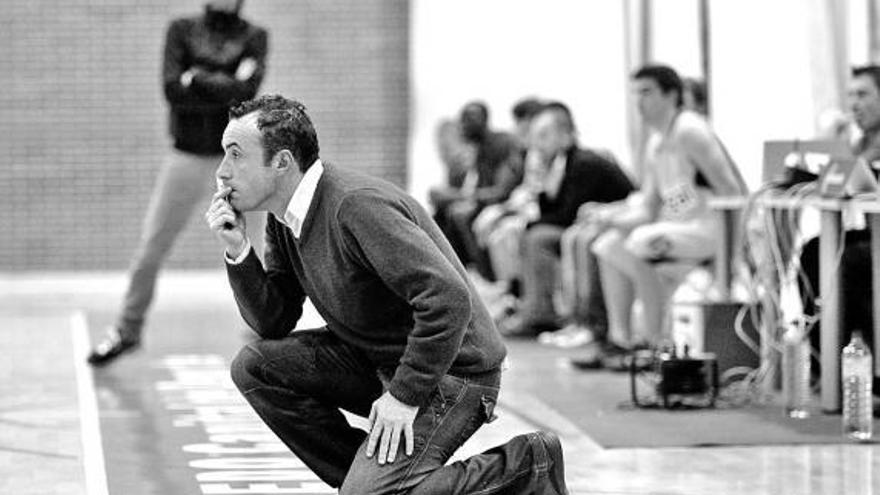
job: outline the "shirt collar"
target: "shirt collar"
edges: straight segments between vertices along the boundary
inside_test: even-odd
[[[860,139],[858,139],[854,148],[856,154],[865,158],[870,162],[879,158],[880,158],[880,127],[864,132]]]
[[[568,154],[566,151],[558,154],[551,163],[551,165],[544,178],[544,191],[549,198],[555,199],[564,177],[566,169]]]
[[[308,168],[293,194],[284,214],[283,222],[292,230],[295,237],[299,239],[306,215],[311,204],[319,181],[324,171],[323,164],[319,158]]]
[[[552,163],[551,168],[556,174],[560,173],[564,171],[567,163],[567,152],[562,152],[557,154],[554,159]]]

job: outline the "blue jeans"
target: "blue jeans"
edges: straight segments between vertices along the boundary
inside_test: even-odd
[[[364,495],[400,493],[419,494],[553,494],[547,481],[549,461],[545,449],[535,434],[517,436],[507,443],[465,460],[445,465],[450,456],[484,423],[492,420],[499,389],[500,371],[471,377],[444,376],[426,404],[419,408],[413,427],[415,442],[413,455],[405,455],[402,440],[395,462],[382,465],[365,455],[367,433],[349,425],[339,408],[367,417],[373,402],[384,392],[383,381],[393,370],[378,371],[359,350],[341,341],[326,329],[295,331],[282,340],[262,340],[247,344],[231,364],[233,381],[261,418],[286,445],[328,485],[340,488],[340,493]]]

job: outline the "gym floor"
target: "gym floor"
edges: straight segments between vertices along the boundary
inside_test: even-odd
[[[237,314],[222,272],[164,272],[142,348],[106,368],[93,370],[83,360],[90,345],[111,321],[126,283],[124,273],[7,274],[0,277],[0,330],[3,342],[0,367],[0,494],[115,495],[257,493],[319,494],[335,492],[323,484],[268,431],[241,398],[228,379],[228,363],[249,336]],[[455,456],[460,459],[507,440],[510,436],[539,428],[555,431],[564,443],[568,484],[573,495],[647,494],[668,495],[779,494],[880,495],[880,447],[876,444],[674,448],[603,448],[575,425],[576,406],[555,409],[533,394],[539,388],[575,395],[578,371],[565,367],[562,353],[549,353],[536,343],[510,343],[512,370],[506,375],[496,421],[483,427]],[[300,326],[314,326],[321,319],[308,312]]]

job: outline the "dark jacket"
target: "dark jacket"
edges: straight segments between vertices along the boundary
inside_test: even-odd
[[[522,181],[523,172],[521,148],[512,135],[506,133],[490,131],[478,147],[476,161],[478,180],[474,198],[481,206],[504,201],[515,187]]]
[[[164,93],[170,105],[170,133],[174,140],[174,147],[180,150],[201,155],[222,154],[221,138],[228,120],[228,109],[232,104],[254,98],[265,73],[265,60],[268,49],[268,36],[267,31],[242,19],[230,24],[212,23],[207,15],[178,19],[168,26],[164,51],[163,72]],[[245,80],[236,79],[235,74],[241,62],[248,57],[257,61],[257,68],[251,77]],[[187,88],[181,82],[181,74],[193,68],[196,74]]]
[[[564,227],[570,226],[576,218],[579,207],[585,202],[612,202],[625,198],[634,188],[626,174],[613,162],[594,151],[572,147],[567,154],[565,173],[555,198],[550,198],[543,192],[539,195],[540,217],[535,223],[556,225]]]

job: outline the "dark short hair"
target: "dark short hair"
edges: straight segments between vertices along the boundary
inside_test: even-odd
[[[279,152],[284,149],[289,150],[298,164],[300,171],[305,172],[319,157],[319,144],[315,129],[304,105],[298,101],[287,99],[280,95],[265,95],[244,102],[231,108],[229,112],[230,119],[237,119],[254,112],[258,112],[257,127],[260,131],[267,162]]]
[[[872,65],[857,66],[852,68],[851,75],[854,79],[856,77],[867,76],[871,77],[874,83],[876,88],[880,91],[880,66],[871,64]]]
[[[244,2],[244,0],[237,0],[236,2],[235,11],[236,13],[240,12],[243,6]],[[205,0],[203,4],[208,5],[212,3],[211,0]]]
[[[699,107],[705,107],[708,102],[708,94],[706,85],[704,81],[696,78],[683,78],[683,87],[692,95],[695,104]]]
[[[677,92],[676,106],[679,107],[683,106],[683,83],[681,78],[677,72],[669,66],[656,64],[656,65],[649,64],[641,67],[633,73],[632,80],[645,79],[651,79],[655,81],[663,93],[668,93],[672,91]]]
[[[532,97],[528,97],[520,100],[513,106],[512,111],[513,118],[517,121],[530,120],[542,109],[543,105],[539,99]]]
[[[541,114],[547,112],[554,112],[557,117],[557,122],[561,124],[568,131],[573,133],[576,129],[572,113],[567,105],[560,101],[551,101],[542,105],[538,112],[535,115]]]
[[[489,116],[489,110],[488,105],[483,101],[479,100],[475,100],[467,103],[463,106],[461,112],[462,114],[467,111],[474,110],[478,111],[481,115],[484,120],[488,122]]]

